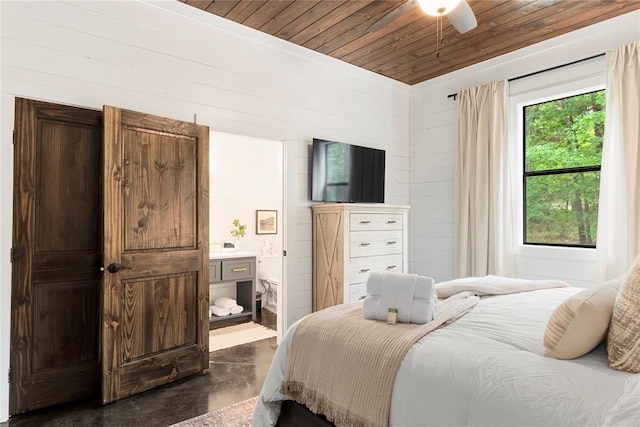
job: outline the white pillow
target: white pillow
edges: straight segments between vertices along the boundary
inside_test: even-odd
[[[579,357],[594,349],[607,335],[617,294],[625,276],[618,278],[597,286],[586,289],[568,298],[555,309],[548,321],[544,336],[545,356],[558,359],[571,359]]]

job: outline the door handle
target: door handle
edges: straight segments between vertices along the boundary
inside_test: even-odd
[[[112,263],[107,267],[107,271],[110,273],[114,274],[120,271],[121,270],[127,269],[131,269],[131,267],[125,267],[120,265],[116,263]]]

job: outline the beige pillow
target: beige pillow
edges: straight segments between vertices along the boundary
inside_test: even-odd
[[[606,337],[611,318],[616,296],[625,276],[615,279],[594,287],[586,289],[568,298],[555,309],[548,321],[544,336],[545,356],[558,359],[571,359],[579,357],[592,350]]]
[[[608,337],[608,354],[609,366],[614,369],[634,373],[640,373],[640,256],[638,256],[626,276],[626,280],[622,285],[616,299]]]

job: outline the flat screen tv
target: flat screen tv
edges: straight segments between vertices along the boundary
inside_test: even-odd
[[[383,150],[314,138],[313,142],[312,165],[312,201],[354,203],[384,203],[385,177],[385,151]]]

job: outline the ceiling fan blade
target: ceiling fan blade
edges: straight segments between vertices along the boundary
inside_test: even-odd
[[[385,15],[377,21],[367,28],[366,33],[372,33],[386,27],[393,22],[394,22],[406,13],[418,6],[417,0],[408,0],[403,4]]]
[[[460,33],[465,33],[477,27],[477,22],[473,11],[466,1],[467,0],[461,0],[461,2],[450,12],[446,15],[450,22],[452,26],[456,28]]]

